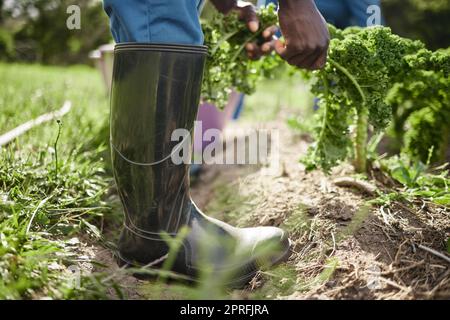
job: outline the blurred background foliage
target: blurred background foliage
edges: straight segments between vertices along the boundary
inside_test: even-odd
[[[422,40],[427,46],[430,49],[446,48],[450,46],[450,0],[382,0],[383,9],[383,13],[386,19],[387,25],[391,27],[395,33],[408,38]]]
[[[45,64],[60,64],[89,63],[88,53],[100,45],[111,42],[108,20],[103,11],[101,0],[0,0],[0,60],[15,61],[37,62]],[[430,49],[445,48],[450,46],[450,0],[382,0],[383,10],[387,23],[397,34],[411,38],[423,40]],[[81,9],[81,30],[70,30],[66,27],[67,13],[67,7],[74,4],[78,5]],[[204,13],[207,17],[212,8],[208,5]]]
[[[11,61],[39,62],[45,64],[63,64],[87,63],[89,52],[100,45],[111,41],[107,16],[103,12],[101,0],[0,0],[1,11],[0,16],[0,59]],[[81,30],[69,30],[66,25],[66,21],[69,16],[66,9],[75,3],[81,10]]]

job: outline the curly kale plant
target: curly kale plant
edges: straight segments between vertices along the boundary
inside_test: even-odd
[[[385,99],[395,80],[403,74],[407,66],[406,57],[411,54],[423,48],[423,43],[402,38],[391,33],[390,29],[382,27],[366,28],[351,28],[341,31],[330,26],[332,37],[328,62],[325,68],[315,73],[316,81],[311,89],[320,99],[320,124],[316,131],[317,142],[303,161],[311,168],[319,166],[327,172],[340,161],[347,157],[353,144],[355,169],[362,173],[366,170],[367,162],[366,149],[369,124],[376,130],[383,130],[388,126],[392,118],[392,109]]]
[[[427,50],[422,42],[406,39],[391,33],[390,29],[385,27],[359,28],[354,27],[341,31],[329,25],[331,39],[328,62],[322,70],[311,72],[303,72],[306,79],[312,81],[312,91],[319,99],[320,108],[316,116],[317,122],[314,132],[316,140],[303,161],[309,169],[319,167],[325,171],[329,170],[340,162],[352,155],[356,171],[365,172],[367,168],[367,154],[368,134],[370,127],[375,131],[385,130],[394,118],[394,128],[403,134],[406,123],[409,127],[405,136],[405,148],[410,154],[420,158],[427,157],[429,148],[434,147],[436,151],[442,153],[443,148],[448,145],[449,93],[450,53],[444,50],[433,52]],[[203,98],[223,106],[231,89],[235,88],[244,93],[252,93],[258,80],[263,77],[269,77],[275,69],[283,64],[280,58],[271,54],[258,61],[250,61],[245,54],[245,44],[257,40],[262,31],[252,34],[234,17],[219,16],[213,23],[204,26],[206,44],[210,47],[210,58],[208,62],[203,91]],[[261,30],[277,22],[276,12],[272,5],[260,11]]]
[[[270,5],[259,10],[258,15],[260,23],[260,28],[256,33],[252,33],[246,28],[245,24],[238,20],[237,16],[233,14],[225,16],[219,13],[210,21],[202,24],[205,38],[205,43],[209,48],[209,57],[206,68],[202,93],[202,98],[206,101],[214,103],[220,108],[224,107],[227,101],[229,94],[233,88],[245,94],[251,94],[255,91],[256,83],[263,78],[270,78],[273,70],[277,68],[282,62],[274,53],[255,61],[249,59],[246,53],[245,47],[248,43],[261,41],[262,37],[262,32],[268,27],[277,24],[278,20],[275,5]]]

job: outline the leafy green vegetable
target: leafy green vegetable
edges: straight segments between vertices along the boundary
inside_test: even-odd
[[[450,117],[450,81],[449,77],[450,69],[450,49],[437,51],[433,53],[427,50],[421,50],[416,54],[406,58],[410,70],[408,75],[394,85],[387,98],[388,103],[393,107],[393,132],[396,139],[403,143],[403,151],[424,163],[428,156],[428,150],[433,147],[432,163],[444,161],[450,138],[450,132],[447,124]]]
[[[361,29],[352,27],[342,31],[329,26],[333,38],[330,45],[329,60],[324,69],[313,73],[314,84],[312,90],[321,100],[320,104],[319,125],[316,130],[316,143],[303,161],[311,168],[320,167],[327,172],[340,161],[345,160],[351,151],[350,145],[354,145],[355,166],[358,172],[366,171],[367,135],[370,126],[376,131],[385,130],[395,115],[402,112],[403,122],[409,120],[409,129],[394,122],[394,127],[403,135],[406,130],[405,146],[409,154],[425,162],[428,156],[428,151],[433,145],[436,153],[443,154],[448,145],[449,130],[447,124],[450,115],[448,93],[450,89],[449,75],[450,56],[447,51],[442,50],[434,52],[425,49],[423,43],[399,37],[391,33],[390,28],[378,27]],[[404,105],[410,106],[407,110],[403,110]],[[437,160],[434,154],[432,159]]]
[[[218,13],[207,23],[203,23],[202,26],[205,37],[205,43],[209,48],[209,56],[206,69],[202,93],[202,98],[207,101],[214,103],[220,108],[224,107],[228,99],[229,94],[233,88],[245,94],[251,94],[255,91],[256,83],[262,78],[270,78],[273,70],[284,62],[273,53],[256,61],[250,60],[246,54],[245,46],[247,43],[261,41],[262,33],[265,28],[277,24],[278,20],[275,7],[274,5],[269,5],[258,12],[260,24],[259,32],[254,33],[250,32],[242,22],[237,17],[234,13],[226,16]]]
[[[405,147],[411,154],[422,160],[427,157],[429,148],[434,146],[436,152],[441,153],[448,143],[449,130],[446,123],[450,113],[449,92],[450,55],[447,49],[434,52],[427,50],[422,42],[403,38],[392,33],[390,29],[385,27],[360,28],[356,27],[339,30],[329,25],[331,39],[328,62],[322,70],[311,72],[301,71],[305,78],[312,82],[312,91],[319,99],[319,109],[314,133],[316,141],[303,161],[309,169],[320,167],[326,172],[352,154],[357,172],[365,172],[367,167],[367,153],[368,133],[372,128],[376,133],[385,130],[394,118],[394,129],[403,137],[406,120],[413,129],[408,131],[405,137]],[[257,81],[264,77],[270,77],[276,68],[285,65],[280,58],[273,54],[262,58],[260,61],[251,61],[245,54],[245,44],[260,37],[261,30],[278,22],[274,6],[269,6],[258,12],[262,26],[258,33],[252,34],[246,28],[235,16],[217,16],[213,23],[204,26],[206,44],[210,47],[210,58],[207,65],[203,95],[204,99],[216,103],[219,107],[223,107],[232,88],[247,94],[254,92]]]
[[[391,33],[390,29],[382,27],[367,28],[363,29],[353,27],[342,31],[330,26],[332,38],[330,45],[329,59],[325,68],[314,73],[315,82],[312,87],[312,91],[320,98],[320,125],[316,131],[316,144],[310,151],[307,157],[303,160],[309,168],[321,167],[327,172],[340,161],[345,159],[349,155],[350,146],[354,145],[355,164],[357,171],[362,172],[366,171],[366,152],[369,124],[377,131],[385,129],[389,124],[392,117],[392,110],[385,98],[396,79],[401,75],[408,66],[405,57],[424,47],[422,43],[402,38]],[[356,127],[353,137],[350,130],[352,126]]]

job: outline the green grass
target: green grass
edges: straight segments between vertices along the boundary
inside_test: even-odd
[[[79,267],[83,259],[95,264],[91,257],[80,259],[83,255],[81,242],[98,243],[109,246],[101,227],[106,226],[108,239],[114,239],[121,219],[121,212],[117,197],[108,196],[113,181],[109,166],[108,133],[108,99],[99,74],[95,69],[79,66],[62,68],[33,65],[0,64],[2,79],[0,86],[0,135],[27,121],[47,112],[59,109],[67,99],[72,102],[72,110],[62,118],[60,124],[55,120],[34,128],[0,150],[0,299],[29,299],[52,298],[62,299],[107,298],[106,292],[112,287],[121,298],[120,288],[109,274],[82,275],[80,287],[75,283],[70,271],[74,266]],[[280,104],[299,105],[304,103],[304,92],[297,96],[292,89],[286,93],[282,83],[265,81],[262,85],[262,95],[254,95],[247,101],[244,118],[260,121],[271,119],[279,110]],[[229,298],[232,293],[224,290],[216,280],[199,287],[189,287],[181,285],[167,285],[161,282],[150,282],[136,289],[148,298],[162,297],[173,298],[181,297],[202,298]],[[228,190],[218,187],[224,193],[211,206],[222,210],[226,202],[229,210],[224,210],[225,220],[238,222],[238,212],[232,208],[237,203]],[[238,199],[241,205],[247,205],[245,199]],[[291,88],[296,86],[295,82],[290,82]],[[242,217],[242,206],[238,211]]]
[[[85,262],[95,263],[95,257],[84,257],[82,243],[99,244],[110,248],[120,228],[121,210],[117,197],[110,192],[113,181],[109,165],[108,134],[108,99],[99,74],[95,69],[79,66],[62,68],[33,65],[0,64],[2,79],[0,86],[0,135],[25,122],[47,112],[59,109],[67,99],[72,102],[72,110],[61,119],[60,125],[54,120],[31,130],[0,150],[0,299],[35,299],[46,298],[65,299],[108,298],[107,292],[115,290],[118,297],[123,297],[122,292],[113,275],[105,273],[90,274],[82,272],[80,287],[75,283],[70,271],[73,266],[79,267]],[[282,117],[287,120],[291,115],[303,117],[311,113],[312,98],[296,77],[281,80],[263,82],[258,93],[247,98],[243,116],[244,121],[268,121],[276,118],[282,107],[289,112]],[[239,294],[224,289],[217,279],[213,278],[196,287],[173,284],[168,285],[161,281],[149,282],[135,289],[145,297],[174,299],[239,298]],[[222,214],[216,217],[239,226],[248,225],[254,206],[248,197],[235,195],[235,186],[217,183],[214,187],[216,196],[205,211]],[[287,295],[298,289],[295,266],[284,265],[263,274],[266,280],[263,287],[251,294],[249,298],[273,298],[279,295]],[[288,220],[285,227],[293,232],[303,232],[305,228],[310,228],[308,218],[300,213],[292,217],[290,225]]]
[[[80,246],[77,237],[92,237],[101,240],[100,232],[97,227],[104,217],[112,214],[111,205],[105,201],[106,193],[113,181],[102,156],[107,155],[107,142],[103,133],[108,114],[108,101],[99,75],[95,70],[85,67],[60,68],[31,65],[12,65],[0,64],[1,81],[0,86],[0,134],[5,132],[43,113],[61,108],[65,100],[70,100],[73,106],[71,111],[61,119],[61,133],[56,146],[55,144],[59,128],[56,121],[49,122],[30,131],[0,150],[0,299],[104,297],[109,279],[102,283],[101,277],[81,277],[82,285],[78,288],[70,272],[71,268],[80,265]],[[57,152],[58,164],[54,161]]]
[[[0,150],[0,299],[79,298],[105,298],[110,287],[115,288],[120,298],[121,290],[110,275],[102,274],[81,277],[81,287],[76,285],[70,272],[71,268],[80,266],[80,259],[83,255],[81,242],[109,244],[100,228],[106,225],[106,229],[117,230],[121,219],[121,211],[116,197],[110,198],[108,194],[113,181],[109,167],[108,132],[108,99],[99,74],[95,69],[79,66],[62,68],[33,65],[0,64],[2,79],[0,86],[0,135],[27,121],[47,112],[59,109],[67,99],[72,102],[72,110],[62,118],[60,124],[55,120],[34,128]],[[265,81],[262,85],[263,94],[249,97],[244,118],[263,121],[272,118],[278,111],[280,103],[294,105],[293,99],[300,104],[304,102],[304,95],[283,94],[283,83]],[[162,297],[220,298],[231,297],[216,281],[208,281],[209,285],[191,288],[181,285],[166,285],[160,282],[150,282],[137,290],[149,298]],[[224,212],[228,220],[238,220],[231,195],[226,189],[216,203],[221,209],[226,201],[231,206],[230,211]],[[112,240],[117,234],[107,230],[107,238]],[[164,295],[158,295],[158,288],[162,288]],[[240,199],[243,206],[247,201]]]

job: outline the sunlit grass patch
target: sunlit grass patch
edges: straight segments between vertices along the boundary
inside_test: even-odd
[[[105,196],[112,183],[112,177],[105,170],[105,162],[101,155],[107,151],[107,140],[86,148],[86,142],[92,140],[107,119],[107,99],[98,75],[95,71],[85,67],[75,67],[65,68],[0,64],[2,79],[0,86],[0,128],[3,133],[43,113],[59,109],[65,100],[70,100],[74,108],[61,119],[60,138],[56,141],[59,128],[57,122],[53,121],[33,129],[0,150],[0,297],[8,299],[33,298],[62,298],[105,297],[106,286],[99,286],[94,277],[84,275],[81,269],[78,281],[84,284],[74,282],[73,267],[79,268],[82,259],[78,237],[84,235],[98,240],[102,237],[98,228],[104,215],[111,213],[110,205],[105,201]]]

